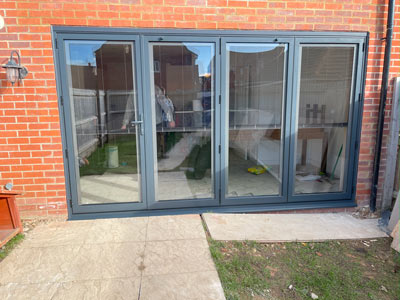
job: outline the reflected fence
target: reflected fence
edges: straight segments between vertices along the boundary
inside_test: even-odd
[[[134,91],[122,91],[110,90],[106,91],[98,90],[73,88],[72,91],[74,107],[76,137],[77,139],[78,157],[87,157],[94,152],[99,144],[103,145],[107,142],[108,134],[117,134],[122,133],[121,128],[125,114],[135,115],[135,108],[127,109],[127,100],[134,96]]]

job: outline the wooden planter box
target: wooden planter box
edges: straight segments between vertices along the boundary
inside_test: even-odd
[[[21,193],[9,191],[0,191],[0,248],[5,244],[12,238],[23,230],[22,225],[17,207],[15,201],[15,197]]]

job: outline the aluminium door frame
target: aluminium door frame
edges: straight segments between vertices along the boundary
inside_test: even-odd
[[[350,38],[344,37],[336,38],[333,42],[331,38],[295,37],[295,44],[292,99],[293,98],[291,117],[291,130],[292,134],[290,144],[289,174],[288,195],[288,202],[321,201],[353,199],[355,195],[354,183],[356,180],[355,170],[357,169],[358,157],[358,145],[357,130],[359,122],[359,112],[362,107],[363,77],[363,53],[365,50],[365,38]],[[300,89],[301,63],[301,46],[314,46],[339,47],[354,46],[353,74],[352,79],[352,87],[349,110],[348,121],[349,124],[346,136],[346,142],[349,146],[345,148],[348,159],[347,166],[345,166],[345,187],[343,192],[329,192],[298,194],[294,193],[296,170],[296,156],[298,108]]]
[[[156,146],[153,142],[153,125],[151,122],[152,111],[151,102],[151,84],[150,58],[150,51],[151,43],[174,43],[172,42],[181,43],[188,42],[197,43],[213,43],[215,52],[214,63],[214,84],[215,88],[214,93],[214,110],[212,134],[214,141],[212,139],[212,147],[214,168],[212,176],[214,180],[213,185],[214,198],[185,199],[167,200],[156,201],[156,197],[155,172],[149,172],[147,188],[147,193],[148,209],[159,209],[180,208],[193,207],[218,206],[220,202],[219,191],[220,182],[219,177],[220,170],[219,169],[220,164],[217,145],[220,145],[219,124],[217,117],[220,113],[220,105],[217,100],[220,93],[220,75],[219,38],[217,37],[207,37],[176,35],[161,35],[142,35],[142,61],[143,83],[144,115],[149,117],[145,125],[145,136],[147,136],[145,147],[150,154],[146,156],[146,165],[150,167],[153,171],[156,163],[154,159],[154,153]]]
[[[365,84],[369,34],[368,32],[343,32],[287,31],[245,30],[207,30],[185,29],[154,29],[132,28],[100,27],[74,26],[51,26],[54,61],[60,118],[61,136],[63,148],[64,169],[66,189],[66,197],[68,205],[68,214],[70,219],[82,219],[113,216],[154,215],[169,213],[173,214],[186,213],[199,213],[208,211],[229,212],[261,211],[289,209],[302,209],[338,207],[355,207],[355,189],[357,181],[357,173],[362,115]],[[305,194],[303,199],[296,201],[290,194],[290,181],[287,186],[288,202],[257,204],[245,203],[241,205],[230,204],[222,205],[218,204],[205,207],[161,208],[152,210],[146,209],[137,210],[129,209],[122,211],[106,211],[90,210],[83,212],[73,209],[72,202],[76,201],[72,192],[74,187],[70,177],[71,172],[67,153],[68,147],[68,134],[67,129],[68,121],[62,99],[67,100],[65,91],[67,87],[63,82],[63,69],[59,46],[63,42],[59,37],[66,34],[73,34],[75,39],[80,39],[85,34],[90,40],[96,35],[104,41],[106,37],[114,37],[119,36],[119,40],[125,40],[132,41],[132,36],[139,36],[140,51],[144,48],[143,42],[144,36],[167,36],[225,38],[278,38],[294,38],[295,41],[313,39],[318,43],[325,39],[331,44],[335,41],[340,41],[352,43],[356,40],[359,45],[358,50],[359,58],[356,66],[359,73],[357,77],[357,87],[360,91],[361,99],[355,102],[353,115],[352,142],[356,144],[355,150],[353,154],[353,165],[351,177],[349,173],[348,179],[351,183],[351,193],[343,196],[338,200],[327,198],[327,194]],[[143,76],[143,65],[137,57],[141,52],[135,52],[136,76]],[[286,111],[286,118],[292,128],[292,112]],[[288,63],[295,69],[296,65],[293,61],[297,54],[295,50],[293,58],[289,57]],[[137,78],[138,95],[143,92],[141,84]],[[296,92],[294,86],[291,91],[287,89],[287,94]],[[142,193],[146,193],[150,186],[146,185],[146,189],[142,189]],[[290,147],[289,152],[291,156],[294,147]],[[135,42],[135,51],[137,51],[138,43]],[[214,110],[221,110],[218,104]],[[149,167],[147,163],[141,170]]]
[[[138,35],[112,35],[105,33],[89,34],[61,33],[56,35],[57,55],[60,84],[60,94],[63,100],[61,103],[64,125],[64,160],[68,166],[67,181],[69,185],[69,198],[71,214],[82,213],[119,212],[130,210],[142,210],[147,208],[146,200],[146,167],[144,158],[145,152],[144,146],[145,142],[144,135],[136,134],[136,138],[139,143],[139,151],[140,177],[138,173],[140,192],[140,202],[122,202],[91,204],[78,204],[81,197],[79,174],[79,167],[77,166],[76,151],[76,139],[74,131],[74,126],[73,105],[68,82],[67,59],[66,55],[65,42],[70,40],[77,41],[113,41],[130,42],[133,44],[132,53],[132,57],[135,85],[137,92],[137,103],[139,112],[143,112],[142,98],[142,92],[140,87],[141,79],[141,62],[138,58],[140,54],[140,44]]]
[[[292,73],[293,64],[292,62],[294,50],[294,38],[288,37],[249,37],[245,38],[241,37],[222,37],[221,44],[221,90],[222,94],[221,132],[222,139],[221,164],[221,170],[225,170],[221,174],[221,190],[221,205],[241,205],[256,204],[279,203],[287,202],[287,187],[289,152],[290,128],[290,118],[288,113],[291,111],[292,99],[292,93],[290,92],[292,88],[292,76],[288,76]],[[229,118],[229,105],[228,101],[229,95],[225,86],[228,74],[226,74],[227,67],[227,44],[231,43],[270,44],[282,44],[287,45],[285,65],[284,66],[284,92],[282,101],[281,122],[281,153],[280,157],[281,169],[281,178],[280,191],[278,195],[243,196],[235,197],[227,197],[226,193],[228,181],[228,176],[227,171],[229,167],[228,155],[229,149],[229,126],[228,122]]]

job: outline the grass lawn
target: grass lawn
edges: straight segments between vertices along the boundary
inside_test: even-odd
[[[137,174],[137,165],[136,142],[135,136],[127,134],[125,135],[117,135],[113,136],[112,141],[109,145],[118,146],[119,167],[115,168],[108,168],[107,163],[106,150],[107,144],[102,147],[98,147],[87,159],[89,161],[89,165],[85,165],[79,168],[80,176],[91,175],[101,175],[105,173],[124,174]]]
[[[10,240],[7,244],[0,248],[0,263],[12,250],[13,249],[24,239],[24,235],[22,234],[18,234]]]
[[[361,241],[334,241],[315,243],[283,243],[267,244],[252,242],[223,242],[215,241],[209,238],[210,250],[218,271],[224,290],[227,299],[311,299],[311,293],[317,294],[318,299],[374,299],[378,300],[393,299],[400,299],[400,254],[390,248],[391,239],[387,238]]]
[[[133,134],[121,134],[117,135],[109,135],[109,142],[102,146],[100,146],[86,158],[90,164],[79,167],[80,176],[93,175],[102,175],[106,173],[111,174],[137,174],[137,161],[136,138]],[[118,146],[118,150],[119,166],[116,168],[108,168],[107,161],[107,155],[106,151],[108,145],[113,146]],[[182,133],[168,133],[168,138],[166,141],[166,149],[167,151],[172,148],[174,144],[178,142],[183,137]],[[175,169],[179,170],[179,166]]]

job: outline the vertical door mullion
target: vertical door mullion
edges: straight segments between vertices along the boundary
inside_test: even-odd
[[[217,200],[218,205],[221,205],[221,198],[223,194],[221,180],[222,168],[221,164],[222,146],[222,140],[221,136],[222,132],[221,127],[221,115],[222,89],[221,91],[222,83],[221,74],[224,74],[221,71],[221,55],[222,51],[221,46],[221,37],[215,44],[215,87],[214,106],[213,121],[214,139],[214,143],[212,143],[212,150],[214,153],[214,193]]]
[[[291,128],[293,121],[293,96],[294,78],[295,74],[294,69],[294,58],[296,50],[295,47],[295,39],[293,38],[288,44],[287,64],[286,73],[286,87],[284,103],[283,102],[284,107],[282,119],[283,120],[282,125],[284,126],[283,135],[283,146],[282,177],[281,191],[282,195],[286,202],[288,201],[288,197],[290,184],[290,160],[292,148],[291,137],[292,132]]]
[[[62,100],[61,103],[59,101],[59,106],[61,109],[62,116],[61,120],[62,130],[61,129],[62,134],[63,152],[65,177],[66,181],[67,199],[68,211],[71,216],[74,212],[74,208],[78,205],[76,191],[72,187],[72,186],[76,187],[76,177],[72,175],[74,168],[71,169],[70,162],[70,156],[73,155],[73,147],[71,147],[73,144],[71,139],[70,118],[70,114],[68,106],[69,102],[65,100],[68,99],[67,82],[65,77],[66,73],[66,60],[64,42],[61,36],[57,35],[55,39],[58,46],[56,63],[58,71],[59,81],[59,94]],[[67,153],[70,153],[68,156]]]
[[[79,202],[79,192],[80,188],[75,162],[75,152],[73,132],[72,119],[73,118],[72,113],[69,88],[67,76],[66,54],[64,40],[62,36],[57,37],[58,42],[57,42],[61,56],[60,64],[62,87],[63,110],[65,122],[64,121],[66,136],[66,153],[64,153],[64,159],[66,159],[68,166],[68,176],[70,187],[71,201],[71,207],[72,213],[78,212]]]
[[[147,209],[156,202],[155,197],[155,189],[154,166],[155,163],[153,154],[155,149],[153,143],[152,120],[151,95],[150,91],[151,87],[150,82],[150,54],[149,56],[150,45],[148,37],[140,36],[142,64],[143,84],[142,83],[143,90],[144,118],[144,135],[146,136],[145,140],[146,158],[146,165],[148,169],[146,178],[147,186]]]
[[[290,92],[291,96],[291,109],[287,117],[290,119],[289,124],[290,129],[288,141],[289,141],[289,164],[287,169],[288,171],[288,181],[287,190],[288,200],[289,202],[294,191],[295,169],[296,160],[297,138],[298,107],[299,87],[299,80],[301,69],[299,60],[301,56],[301,50],[299,41],[295,37],[293,58],[292,89]]]
[[[355,89],[352,102],[352,114],[351,116],[352,120],[351,122],[350,149],[356,149],[355,144],[358,143],[359,145],[359,138],[360,132],[359,123],[360,113],[362,102],[361,103],[362,85],[363,56],[363,50],[362,43],[358,43],[356,50],[355,66],[354,71],[356,74],[354,77],[354,83]],[[350,151],[349,161],[348,165],[347,186],[347,191],[351,193],[353,198],[356,189],[355,188],[356,183],[354,179],[356,174],[358,163],[356,159],[358,156],[358,152],[354,151]]]
[[[227,87],[227,68],[228,64],[227,60],[226,41],[225,39],[221,38],[221,47],[220,51],[221,55],[220,73],[221,91],[221,102],[220,107],[221,111],[220,116],[220,143],[221,147],[220,156],[220,201],[221,205],[225,200],[226,196],[227,184],[228,184],[227,179],[228,161],[227,150],[225,150],[229,148],[229,140],[228,142],[229,130],[228,118],[229,116],[228,98]]]
[[[134,75],[134,79],[136,82],[137,96],[137,100],[138,110],[141,116],[140,120],[144,122],[140,125],[139,130],[137,130],[137,125],[135,129],[137,138],[139,142],[139,160],[140,172],[138,175],[140,182],[141,193],[140,194],[141,200],[147,209],[147,173],[149,173],[147,167],[146,159],[145,142],[145,134],[140,134],[145,131],[142,127],[144,127],[145,114],[144,113],[144,105],[145,103],[143,95],[143,89],[142,85],[143,81],[142,70],[142,56],[140,44],[140,37],[136,37],[134,40],[134,55],[133,60],[135,73]]]

